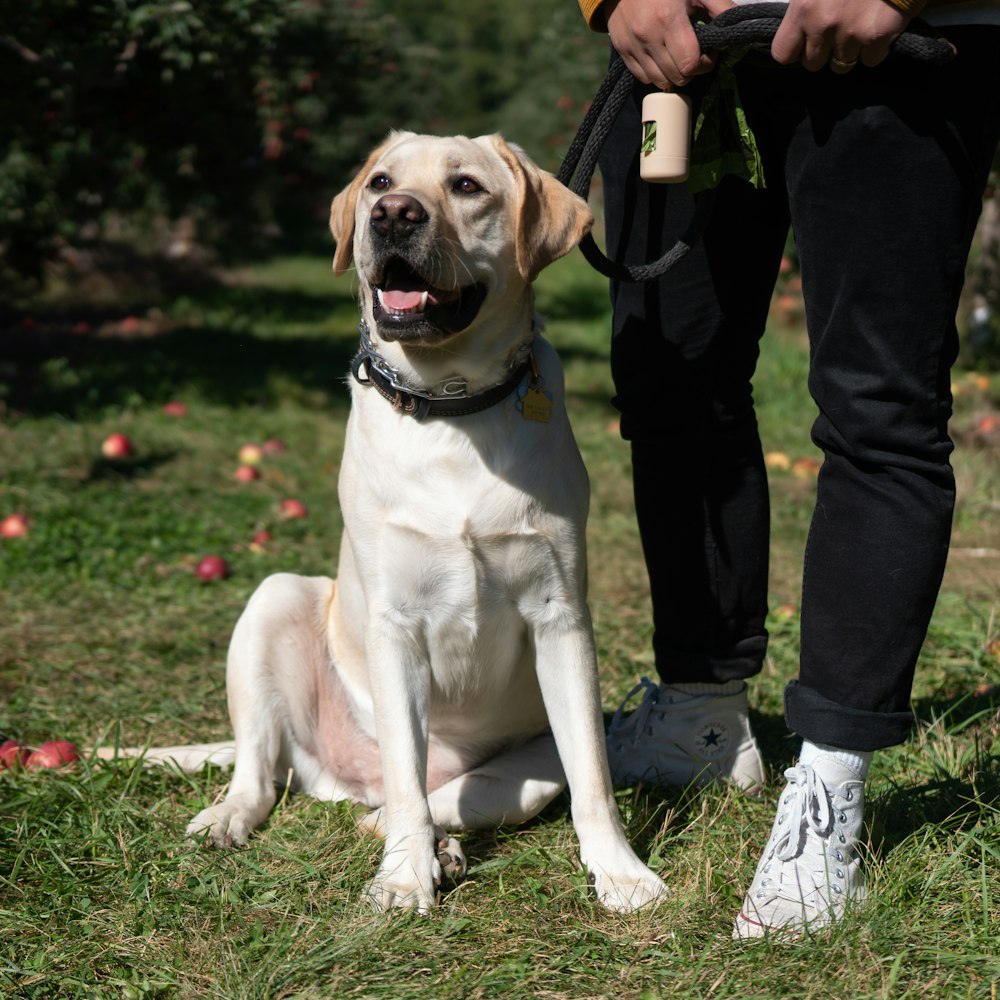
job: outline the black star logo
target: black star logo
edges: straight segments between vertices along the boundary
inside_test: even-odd
[[[704,742],[706,746],[718,746],[721,734],[716,732],[714,728],[709,730],[703,737]]]

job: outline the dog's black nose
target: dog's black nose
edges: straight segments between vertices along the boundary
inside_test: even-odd
[[[409,195],[392,193],[381,196],[372,208],[370,219],[372,227],[382,236],[407,236],[417,227],[426,222],[428,217],[425,209],[418,200]]]

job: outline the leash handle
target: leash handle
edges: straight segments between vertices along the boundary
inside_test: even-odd
[[[762,2],[738,5],[724,11],[711,21],[693,25],[704,53],[740,45],[771,42],[787,10],[787,3]],[[890,49],[891,54],[902,56],[940,69],[954,58],[955,50],[949,42],[938,34],[934,28],[921,19],[913,17],[904,32],[897,37]]]
[[[607,74],[569,147],[556,176],[559,181],[586,200],[601,149],[617,117],[637,82],[618,53],[613,50]],[[709,22],[693,25],[703,52],[711,52],[735,46],[769,43],[775,35],[787,9],[787,3],[764,2],[733,6]],[[611,261],[600,249],[590,233],[580,242],[580,250],[594,269],[610,279],[629,282],[644,282],[658,278],[686,256],[699,236],[712,199],[703,197],[695,200],[695,211],[691,224],[674,246],[663,257],[648,264],[631,264]],[[956,55],[953,46],[924,21],[915,17],[892,45],[889,54],[907,57],[936,69],[947,65]]]

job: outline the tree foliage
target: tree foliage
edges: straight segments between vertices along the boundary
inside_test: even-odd
[[[570,0],[547,0],[518,9],[445,0],[432,5],[422,0],[219,0],[198,4],[181,0],[4,0],[0,38],[0,269],[34,275],[61,248],[101,236],[111,224],[135,223],[140,233],[153,220],[195,218],[202,234],[243,237],[303,207],[322,205],[338,189],[365,151],[391,128],[472,133],[501,130],[551,166],[555,165],[602,73],[605,48],[587,30]]]
[[[199,241],[242,250],[307,214],[315,233],[319,215],[371,146],[393,128],[447,134],[501,131],[550,169],[555,169],[605,71],[606,44],[587,30],[573,0],[537,0],[529,5],[475,4],[460,0],[122,0],[0,0],[0,283],[42,275],[45,263],[68,250],[124,233],[145,250],[178,219],[196,225]],[[981,233],[973,257],[967,303],[962,312],[973,328],[968,340],[977,357],[997,353],[1000,292],[995,269],[995,239]]]

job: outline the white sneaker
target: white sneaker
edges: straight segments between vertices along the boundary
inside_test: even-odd
[[[639,782],[685,787],[692,784],[702,785],[717,781],[729,781],[749,792],[758,791],[764,782],[763,760],[749,724],[746,684],[734,694],[683,694],[666,685],[656,685],[644,676],[614,714],[607,735],[607,749],[613,784],[627,787]],[[624,716],[625,709],[636,695],[644,690],[642,700],[628,716]]]
[[[867,894],[856,847],[862,832],[864,801],[864,783],[854,772],[827,758],[816,761],[820,768],[800,764],[784,772],[788,783],[780,799],[771,835],[732,931],[735,939],[755,938],[776,931],[792,934],[824,926],[840,918],[848,905],[860,903]]]

